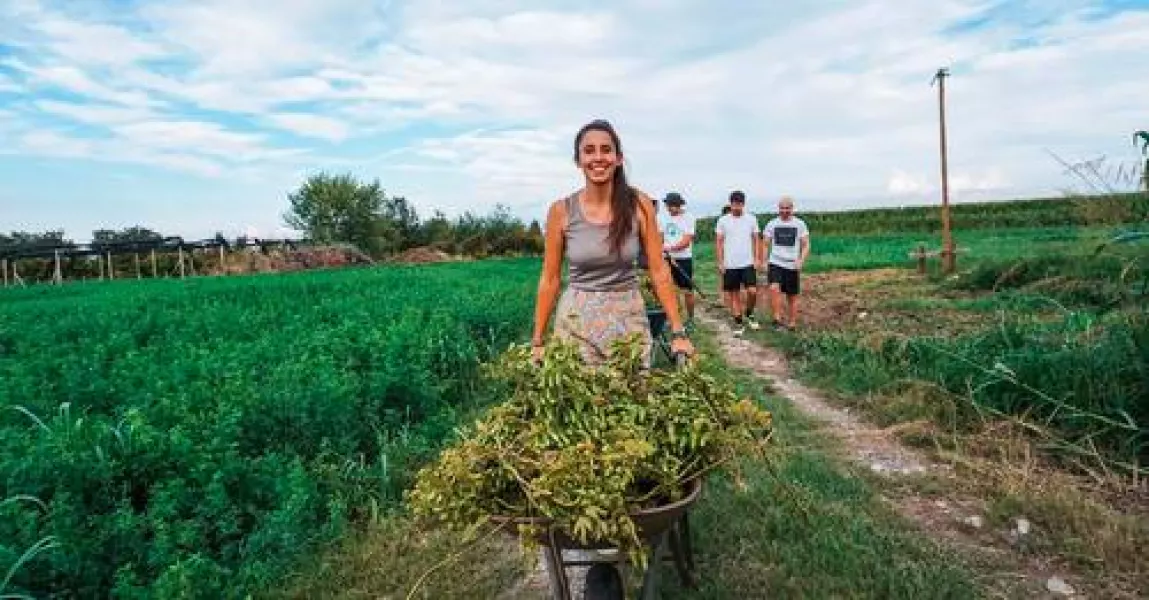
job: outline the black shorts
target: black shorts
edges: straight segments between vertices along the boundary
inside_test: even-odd
[[[692,258],[673,258],[667,257],[668,268],[670,268],[673,280],[678,288],[684,290],[693,290],[693,263]]]
[[[780,291],[787,295],[798,295],[800,290],[800,276],[797,270],[785,268],[775,264],[768,264],[767,279],[768,284],[778,284]]]
[[[757,284],[756,273],[753,266],[731,269],[729,268],[724,270],[723,279],[723,289],[726,291],[738,291],[744,287],[749,288],[754,288]]]

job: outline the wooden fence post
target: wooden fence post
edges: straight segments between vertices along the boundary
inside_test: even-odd
[[[59,249],[54,249],[54,267],[53,280],[54,284],[59,285],[62,283],[62,273],[60,259]]]

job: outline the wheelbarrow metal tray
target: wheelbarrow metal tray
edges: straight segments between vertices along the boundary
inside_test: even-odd
[[[638,537],[647,541],[654,540],[674,526],[699,498],[703,486],[700,477],[686,481],[687,495],[677,501],[651,508],[630,513],[637,530]],[[553,540],[556,545],[564,549],[599,550],[614,548],[609,542],[592,542],[586,545],[569,536],[561,530],[552,528],[553,519],[542,517],[510,517],[493,514],[489,519],[496,524],[532,525],[539,526],[542,530],[533,536],[536,541],[545,546],[549,546]]]

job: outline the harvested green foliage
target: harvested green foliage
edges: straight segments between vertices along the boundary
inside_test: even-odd
[[[631,513],[680,499],[689,481],[725,464],[735,468],[737,458],[764,454],[772,433],[772,415],[746,398],[740,399],[731,384],[711,376],[692,363],[674,371],[642,370],[642,349],[637,338],[616,341],[605,365],[590,368],[583,363],[575,346],[556,340],[548,344],[541,365],[532,364],[529,346],[514,346],[487,367],[487,375],[507,389],[509,397],[466,433],[461,443],[444,451],[439,461],[422,469],[407,498],[416,516],[463,531],[486,523],[491,516],[552,519],[553,529],[583,544],[608,544],[627,552],[641,565],[643,545]],[[539,526],[520,526],[525,547],[531,547]]]

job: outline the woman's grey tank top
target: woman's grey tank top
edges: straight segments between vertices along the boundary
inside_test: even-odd
[[[566,198],[567,223],[565,233],[565,243],[568,262],[569,286],[574,289],[585,291],[602,291],[632,288],[637,285],[637,260],[640,246],[637,213],[632,230],[622,245],[618,254],[612,252],[609,242],[609,224],[596,224],[586,220],[576,193]]]

